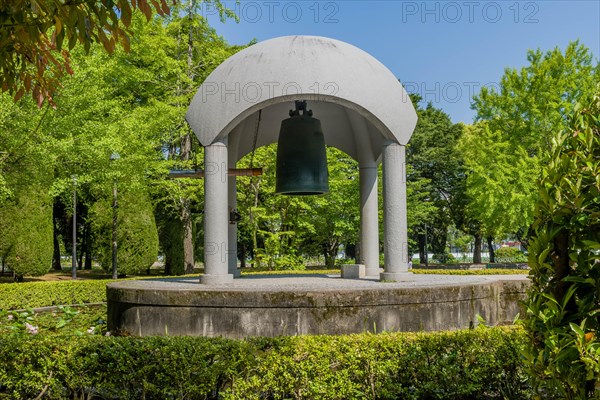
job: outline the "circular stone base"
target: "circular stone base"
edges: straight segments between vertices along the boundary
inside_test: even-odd
[[[518,302],[524,299],[529,280],[523,275],[475,276],[428,275],[412,275],[409,282],[379,282],[377,278],[356,280],[342,279],[337,275],[307,275],[281,276],[253,275],[234,280],[227,285],[213,286],[199,284],[197,279],[167,279],[112,282],[107,287],[109,329],[139,336],[164,335],[222,336],[232,338],[308,334],[342,334],[391,331],[419,331],[448,330],[466,328],[478,324],[477,314],[489,324],[510,324],[520,310]]]

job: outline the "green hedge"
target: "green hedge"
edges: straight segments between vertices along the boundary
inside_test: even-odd
[[[7,310],[42,307],[47,306],[106,302],[106,284],[112,280],[93,280],[85,281],[67,281],[12,283],[0,284],[0,310]]]
[[[412,271],[416,274],[432,274],[455,275],[516,275],[526,275],[530,272],[528,270],[518,269],[499,269],[489,268],[491,269],[471,270],[461,270],[439,269],[413,269]]]
[[[525,341],[523,331],[517,328],[478,328],[470,331],[431,333],[392,333],[339,336],[308,336],[230,340],[219,338],[179,337],[152,337],[144,338],[88,336],[0,336],[0,399],[21,399],[37,397],[43,390],[46,398],[197,399],[446,399],[527,398],[528,394],[519,353]]]

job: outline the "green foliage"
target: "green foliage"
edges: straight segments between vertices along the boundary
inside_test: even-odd
[[[38,328],[34,326],[35,322],[35,312],[30,308],[23,310],[10,312],[0,311],[0,333],[3,333],[3,330],[7,330],[13,332],[26,332],[32,334],[38,334]],[[2,325],[6,325],[5,329]]]
[[[408,199],[409,237],[410,251],[424,251],[424,240],[425,224],[428,228],[430,250],[439,253],[445,252],[448,227],[454,224],[460,225],[462,219],[463,187],[462,182],[464,178],[462,155],[456,150],[455,145],[463,133],[463,124],[454,124],[446,113],[428,104],[424,109],[418,106],[421,98],[413,94],[411,99],[417,108],[418,120],[416,128],[407,146],[407,190],[409,194],[413,188],[415,197],[412,203]]]
[[[527,256],[520,249],[512,247],[501,247],[495,251],[495,261],[498,263],[514,263],[519,262],[517,263],[527,262]]]
[[[128,52],[130,47],[132,15],[137,10],[144,15],[147,22],[153,20],[153,14],[167,15],[171,11],[166,0],[144,0],[102,0],[98,1],[86,0],[73,3],[56,0],[15,0],[13,3],[0,3],[0,23],[4,28],[0,33],[0,41],[3,45],[0,49],[0,86],[3,92],[8,91],[17,101],[26,93],[30,92],[40,107],[45,99],[52,105],[56,90],[60,85],[59,79],[67,74],[73,74],[70,63],[70,51],[78,44],[88,53],[94,43],[101,43],[106,52],[113,53],[120,44]],[[228,9],[218,0],[203,0],[202,3],[213,3],[223,21],[226,17],[237,19],[232,11]],[[176,16],[180,10],[177,6],[173,11]]]
[[[42,307],[56,305],[68,305],[90,303],[97,303],[106,302],[106,285],[112,280],[83,280],[81,281],[34,282],[0,284],[0,310],[10,310]]]
[[[164,255],[165,269],[165,274],[170,275],[183,275],[185,272],[184,266],[183,235],[183,226],[178,217],[171,217],[165,214],[158,212],[157,216],[159,237],[159,241],[161,250]]]
[[[238,205],[242,218],[240,225],[240,242],[251,252],[257,267],[266,266],[271,269],[293,269],[304,268],[303,257],[325,255],[327,267],[333,267],[339,246],[357,241],[359,220],[359,195],[357,162],[336,148],[327,148],[330,193],[323,196],[283,196],[275,194],[275,179],[276,145],[262,147],[242,159],[237,166],[263,166],[264,174],[257,178],[243,178],[238,180]]]
[[[413,268],[412,272],[416,274],[431,274],[454,275],[512,275],[517,274],[522,275],[526,275],[529,273],[527,270],[517,269],[498,269],[490,268],[474,270],[463,270],[455,269],[457,270],[443,269],[423,269]]]
[[[450,253],[445,252],[447,253],[437,253],[432,255],[432,260],[435,262],[442,264],[457,264],[458,262],[454,256]]]
[[[303,258],[297,255],[286,255],[279,256],[275,261],[275,270],[282,270],[287,271],[294,270],[298,270],[305,271],[305,263]]]
[[[180,160],[183,139],[191,133],[183,116],[198,86],[218,64],[241,47],[228,45],[193,8],[188,16],[186,8],[206,6],[206,2],[173,6],[176,12],[168,17],[156,17],[148,21],[141,11],[125,17],[132,34],[129,53],[118,47],[109,56],[100,43],[74,48],[71,55],[72,76],[64,76],[52,96],[57,109],[49,107],[39,110],[29,97],[15,104],[7,94],[0,95],[0,257],[5,256],[12,245],[9,239],[16,236],[6,223],[21,224],[12,211],[19,199],[44,197],[43,218],[51,219],[52,202],[57,208],[56,249],[70,248],[70,222],[72,215],[73,175],[77,178],[78,256],[106,253],[107,236],[92,234],[92,225],[103,226],[112,213],[106,203],[111,193],[113,181],[118,180],[119,192],[125,193],[125,189],[138,193],[151,190],[151,204],[166,211],[157,215],[181,223],[182,204],[189,203],[196,209],[201,207],[203,194],[201,181],[174,182],[165,178],[169,169],[198,167],[197,159],[193,155],[187,163]],[[48,234],[45,228],[32,229],[31,224],[22,224],[26,237],[18,242],[27,247],[52,245],[52,231]],[[143,216],[121,214],[138,211],[133,204],[125,204],[126,197],[120,198],[120,217],[131,225],[150,227],[154,222],[141,224],[140,219],[148,217],[146,204],[142,205]],[[129,245],[126,237],[119,244],[120,250],[125,249],[128,260],[150,250],[138,248],[126,249]],[[171,256],[181,249],[181,243],[163,242],[163,250]],[[133,235],[150,237],[147,246],[154,247],[154,234],[136,229]],[[84,1],[74,15],[81,16],[93,2]],[[217,0],[212,3],[223,16],[232,16]],[[112,163],[108,156],[117,152],[121,159]],[[44,247],[37,254],[39,258],[48,256]],[[50,0],[35,3],[42,6],[56,3]],[[106,211],[101,217],[88,211]],[[97,4],[99,11],[107,5],[102,2]],[[179,263],[172,262],[176,274]],[[18,7],[10,12],[20,13]],[[134,268],[139,269],[146,259]]]
[[[28,187],[29,191],[19,190],[13,200],[8,202],[4,207],[0,207],[0,211],[5,215],[0,217],[0,249],[6,265],[18,276],[28,275],[37,276],[47,273],[50,269],[52,256],[52,228],[51,209],[47,194],[43,193],[44,187],[36,186]]]
[[[106,305],[100,306],[81,306],[77,307],[63,306],[59,306],[53,309],[37,312],[30,308],[18,311],[0,311],[0,335],[7,334],[34,335],[63,335],[106,334]]]
[[[135,399],[139,398],[250,399],[268,398],[325,399],[352,399],[369,398],[392,399],[443,399],[500,397],[513,399],[528,398],[519,353],[524,343],[523,331],[512,328],[480,328],[470,331],[427,333],[393,333],[338,336],[314,336],[257,338],[240,341],[219,338],[183,337],[151,337],[145,338],[86,336],[79,337],[35,335],[0,335],[0,396],[13,399],[33,398],[44,390],[47,398],[70,398],[91,395],[104,398]]]
[[[52,234],[51,201],[49,194],[52,166],[47,150],[49,143],[40,139],[37,124],[45,117],[34,114],[35,107],[29,102],[24,102],[22,107],[16,107],[7,95],[0,95],[0,174],[4,187],[0,192],[4,193],[0,202],[0,255],[5,261],[7,266],[18,275],[42,275],[50,269],[52,254]]]
[[[520,142],[516,142],[510,137],[511,133],[492,129],[493,124],[486,122],[481,122],[465,128],[465,134],[459,143],[459,147],[464,155],[465,161],[465,167],[468,171],[466,183],[466,194],[469,200],[466,209],[467,215],[479,222],[482,230],[486,235],[499,236],[513,232],[522,227],[527,227],[531,222],[533,215],[533,204],[535,200],[536,178],[539,174],[539,161],[537,155],[530,155]]]
[[[60,305],[56,308],[60,311],[61,315],[58,319],[55,326],[56,329],[60,329],[72,322],[75,317],[79,314],[79,311],[69,306]]]
[[[534,218],[534,204],[537,192],[536,183],[546,160],[542,157],[549,149],[552,138],[556,132],[566,129],[576,103],[581,99],[591,95],[600,79],[600,67],[589,50],[578,42],[572,42],[562,51],[558,47],[545,53],[539,50],[527,52],[528,65],[519,70],[507,68],[501,80],[499,89],[485,88],[474,98],[473,108],[477,111],[477,120],[482,122],[469,129],[460,144],[468,173],[467,192],[469,199],[467,214],[482,224],[482,231],[487,235],[515,233],[520,229],[528,229]]]
[[[572,399],[600,398],[598,387],[600,380],[600,343],[597,336],[600,325],[598,317],[598,306],[600,297],[600,86],[596,96],[577,105],[569,121],[571,127],[553,136],[551,150],[545,160],[545,166],[539,188],[539,198],[536,204],[535,233],[530,242],[529,257],[532,285],[527,302],[527,315],[524,323],[527,329],[530,342],[526,356],[537,393],[541,396],[548,391],[559,391],[561,398]]]
[[[335,265],[338,252],[342,246],[355,245],[359,235],[360,210],[358,168],[357,162],[341,151],[334,148],[327,148],[330,193],[323,196],[307,196],[301,197],[281,196],[275,194],[275,177],[276,145],[270,145],[256,149],[255,153],[247,155],[238,163],[238,167],[262,166],[265,174],[257,178],[238,178],[238,207],[242,217],[239,227],[240,245],[252,254],[255,267],[267,267],[272,270],[283,268],[287,269],[300,268],[302,264],[302,258],[320,256],[324,256],[326,267],[331,268]],[[418,179],[407,181],[408,227],[410,232],[417,233],[418,227],[434,208],[429,199],[428,179]],[[409,174],[413,170],[409,166]]]
[[[154,219],[153,208],[147,196],[142,193],[128,192],[121,193],[117,215],[117,241],[118,245],[117,258],[118,270],[120,274],[138,274],[147,269],[157,260],[158,250],[158,233]],[[112,213],[111,204],[107,201],[95,203],[93,215],[97,239],[97,250],[99,263],[105,270],[110,271],[112,264]]]

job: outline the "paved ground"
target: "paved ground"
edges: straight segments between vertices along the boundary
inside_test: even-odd
[[[135,281],[119,281],[119,287],[135,289],[179,290],[197,290],[218,291],[224,289],[238,291],[269,291],[318,290],[328,291],[333,290],[356,289],[395,288],[453,286],[467,284],[482,284],[500,280],[523,281],[529,280],[526,275],[452,275],[414,274],[414,281],[393,283],[389,282],[380,282],[378,278],[374,277],[363,279],[341,279],[339,275],[293,274],[295,275],[253,275],[235,279],[230,285],[208,286],[199,284],[198,278],[164,278]]]

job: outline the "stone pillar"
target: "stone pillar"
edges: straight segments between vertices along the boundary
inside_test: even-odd
[[[233,275],[236,278],[241,276],[241,272],[237,267],[237,222],[233,223],[230,220],[228,231],[228,273]],[[229,211],[235,210],[237,207],[237,199],[236,176],[228,176],[228,205]]]
[[[205,147],[205,177],[204,181],[205,195],[204,218],[204,274],[200,278],[200,282],[204,284],[222,284],[232,282],[234,276],[228,273],[228,235],[229,231],[228,194],[228,166],[227,146],[222,142],[216,142]]]
[[[412,280],[412,272],[408,272],[408,248],[407,227],[405,158],[405,146],[395,143],[384,144],[383,151],[383,180],[384,226],[384,271],[379,278],[383,281],[401,281]]]
[[[360,192],[360,198],[361,204],[360,213],[361,222],[360,235],[360,263],[365,265],[365,276],[379,276],[379,241],[378,218],[378,173],[376,163],[368,166],[359,166]]]

